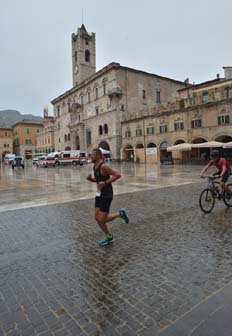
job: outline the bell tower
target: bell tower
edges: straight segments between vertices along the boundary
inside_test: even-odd
[[[72,33],[72,65],[73,83],[73,87],[79,85],[83,81],[92,75],[96,72],[96,50],[95,33],[88,33],[83,23],[81,27],[82,28],[78,28],[77,33]]]

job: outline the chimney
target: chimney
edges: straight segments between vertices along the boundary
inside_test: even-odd
[[[220,79],[220,74],[217,74],[216,77],[218,79]]]
[[[227,67],[223,67],[224,71],[224,75],[225,79],[232,79],[232,66],[225,66]]]

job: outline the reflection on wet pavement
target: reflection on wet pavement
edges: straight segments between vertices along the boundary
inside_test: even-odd
[[[0,211],[10,210],[44,205],[48,204],[63,203],[75,200],[87,199],[95,197],[96,185],[86,181],[86,176],[92,172],[92,164],[80,167],[47,168],[26,167],[26,170],[18,169],[13,170],[8,166],[2,166],[0,172]],[[201,167],[181,166],[140,165],[129,163],[114,164],[110,165],[122,175],[122,179],[118,181],[114,184],[114,194],[120,194],[140,191],[142,190],[157,189],[172,186],[188,184],[198,180]]]
[[[148,189],[133,193],[125,193],[115,196],[112,206],[113,213],[123,205],[127,209],[130,216],[130,224],[126,225],[119,219],[109,225],[116,240],[109,246],[99,247],[98,240],[103,236],[94,219],[93,199],[3,212],[0,217],[0,335],[57,336],[158,336],[185,314],[197,308],[201,302],[205,302],[232,281],[232,230],[231,209],[227,210],[223,202],[217,202],[213,214],[204,215],[199,208],[198,199],[203,187],[201,183],[190,183],[170,188]],[[198,327],[202,321],[200,312],[197,320],[192,321],[193,328]],[[139,183],[145,183],[142,177]]]

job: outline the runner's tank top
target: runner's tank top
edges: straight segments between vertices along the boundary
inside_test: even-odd
[[[102,161],[97,168],[93,167],[94,173],[95,178],[97,183],[104,181],[104,182],[110,179],[110,175],[101,175],[101,167],[103,163]],[[103,187],[101,191],[101,196],[104,197],[112,197],[113,195],[113,188],[111,183],[107,184]]]

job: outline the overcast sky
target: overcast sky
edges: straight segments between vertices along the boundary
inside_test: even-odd
[[[7,109],[18,109],[22,114],[29,113],[42,116],[43,109],[51,100],[72,87],[71,48],[71,35],[82,23],[82,8],[84,15],[84,23],[88,31],[96,33],[97,70],[114,61],[126,66],[165,76],[179,80],[185,80],[188,76],[191,83],[204,81],[215,78],[217,73],[223,76],[222,67],[232,65],[231,21],[232,5],[232,0],[159,0],[100,0],[96,1],[92,0],[85,1],[75,0],[0,0],[0,110]],[[48,104],[50,115],[53,107]]]

